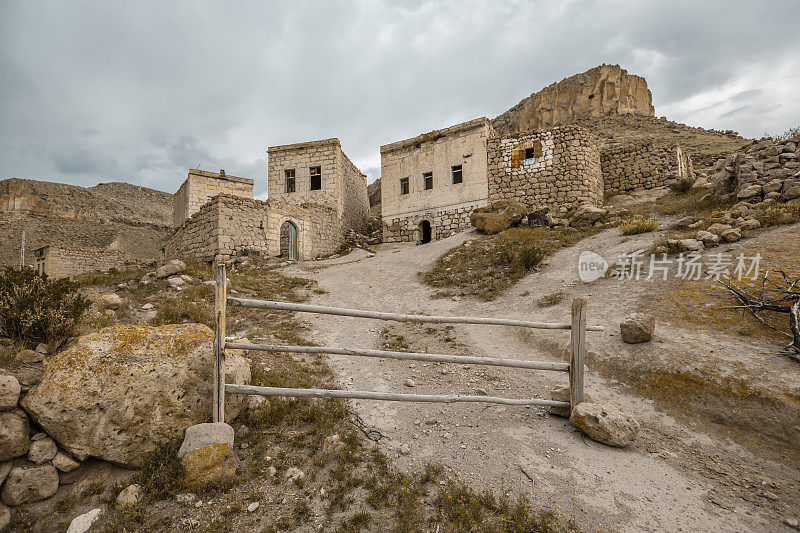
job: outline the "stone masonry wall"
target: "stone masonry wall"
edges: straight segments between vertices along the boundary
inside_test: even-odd
[[[341,223],[344,230],[351,229],[360,233],[364,231],[369,215],[369,199],[367,191],[366,175],[359,170],[342,151],[341,153],[340,162],[340,173],[342,181],[342,202],[341,207],[342,219]]]
[[[598,148],[590,131],[577,126],[567,125],[555,127],[551,130],[501,138],[496,136],[489,139],[488,146],[489,201],[506,200],[518,200],[531,208],[554,207],[565,210],[581,204],[602,205],[604,192]],[[534,158],[524,159],[527,149],[534,150]]]
[[[218,173],[191,169],[187,178],[173,198],[173,226],[178,226],[195,213],[213,197],[222,194],[253,199],[253,180],[234,176],[226,175],[223,170]]]
[[[421,224],[425,219],[431,224],[433,241],[444,238],[471,227],[470,214],[474,208],[486,206],[485,201],[471,202],[438,210],[429,210],[391,218],[383,218],[383,242],[421,242]]]
[[[37,270],[55,278],[72,276],[95,271],[107,271],[113,268],[123,268],[137,266],[141,263],[124,252],[116,250],[78,248],[64,248],[49,246],[39,250],[35,254]]]
[[[268,187],[269,199],[297,205],[311,203],[328,206],[340,210],[342,185],[340,166],[341,151],[338,139],[327,139],[268,148]],[[320,190],[311,190],[310,167],[321,166],[322,186]],[[295,192],[287,193],[285,170],[295,170]]]
[[[635,190],[640,190],[672,185],[681,179],[693,179],[694,175],[691,160],[687,154],[678,146],[670,147],[660,147],[648,142],[625,145],[601,152],[601,164],[605,188],[605,194],[609,196]]]

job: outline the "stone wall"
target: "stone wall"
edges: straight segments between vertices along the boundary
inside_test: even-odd
[[[34,251],[36,270],[55,278],[67,277],[95,271],[107,271],[113,268],[125,268],[138,266],[141,262],[125,253],[117,250],[78,248],[64,248],[56,246],[45,246]]]
[[[730,155],[717,161],[714,167],[715,172],[711,177],[713,194],[720,198],[734,198],[754,203],[766,200],[800,203],[800,143],[790,140],[776,142],[766,139],[750,145],[746,150]]]
[[[342,178],[342,199],[341,210],[342,218],[341,223],[343,230],[351,229],[359,233],[364,232],[369,214],[370,204],[367,189],[366,175],[359,170],[342,151],[341,153],[340,162],[340,171]]]
[[[253,180],[229,175],[222,169],[219,173],[190,169],[187,178],[173,198],[173,225],[178,226],[195,213],[213,197],[219,194],[223,194],[245,198],[253,198]]]
[[[418,224],[423,220],[428,220],[432,225],[432,236],[436,239],[469,226],[468,214],[464,217],[463,210],[485,205],[488,197],[487,172],[487,140],[493,133],[491,126],[484,117],[381,147],[381,197],[384,232],[384,241],[418,241]],[[453,166],[461,166],[461,183],[453,183]],[[432,173],[432,188],[425,189],[424,173]],[[408,194],[401,194],[401,179],[408,179]]]
[[[502,135],[545,129],[579,119],[636,114],[637,115],[653,116],[652,96],[643,77],[632,75],[618,65],[602,65],[561,80],[524,99],[518,104],[493,120],[492,123],[496,131]]]
[[[609,196],[635,190],[642,190],[671,185],[682,179],[694,179],[694,174],[691,159],[679,146],[667,147],[656,146],[650,142],[643,142],[611,148],[602,152],[600,156],[606,196]]]
[[[565,210],[580,204],[602,205],[604,191],[599,152],[593,137],[589,131],[577,126],[567,125],[540,132],[521,134],[502,138],[498,136],[488,139],[488,198],[490,202],[501,200],[518,200],[533,209],[544,207],[554,207]],[[526,159],[527,151],[532,151],[533,158]]]

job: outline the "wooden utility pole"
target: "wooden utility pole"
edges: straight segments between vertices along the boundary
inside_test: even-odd
[[[26,232],[23,228],[21,239],[20,263],[20,270],[24,269],[25,254],[26,236]]]
[[[225,264],[220,262],[217,268],[217,274],[215,290],[215,316],[214,363],[212,394],[213,398],[213,422],[225,422],[224,408],[225,404],[225,371],[224,367],[225,355],[226,316],[227,280]]]

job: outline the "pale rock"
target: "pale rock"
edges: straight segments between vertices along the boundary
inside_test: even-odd
[[[247,410],[251,411],[259,408],[263,406],[265,408],[269,406],[268,402],[263,396],[255,395],[248,395],[246,406]]]
[[[713,233],[706,231],[702,230],[697,233],[696,239],[702,242],[706,246],[710,246],[718,244],[722,240],[719,236]]]
[[[15,411],[6,411],[0,412],[0,461],[4,461],[25,455],[28,451],[30,446],[28,419],[22,411],[19,410]]]
[[[259,502],[253,502],[249,504],[247,508],[247,512],[251,513],[257,510],[259,506]]]
[[[693,224],[697,222],[696,217],[690,215],[683,217],[674,223],[674,227],[679,228],[688,228]]]
[[[647,342],[652,339],[655,327],[655,319],[654,315],[643,313],[633,313],[625,318],[620,325],[621,336],[623,341],[630,344]]]
[[[295,467],[289,467],[285,473],[285,478],[290,481],[301,481],[305,479],[306,475],[303,471]]]
[[[567,402],[571,402],[571,391],[569,386],[559,386],[552,389],[550,393],[550,399],[556,401]],[[571,414],[570,407],[548,406],[545,408],[550,414],[566,418],[569,418]],[[589,394],[584,392],[584,402],[593,402],[592,398]]]
[[[4,505],[0,503],[0,533],[5,532],[9,528],[11,519],[10,510]]]
[[[181,278],[177,276],[167,278],[167,282],[170,287],[174,288],[178,288],[183,286],[186,282]]]
[[[102,508],[96,508],[88,512],[78,516],[71,522],[66,532],[67,533],[87,533],[91,529],[93,525],[100,517],[102,513]]]
[[[527,215],[527,206],[514,200],[501,200],[492,203],[488,206],[475,209],[470,213],[470,221],[473,226],[480,231],[487,234],[495,234],[507,229],[520,222]]]
[[[24,349],[17,353],[14,357],[14,361],[21,364],[29,364],[43,361],[43,354],[29,349]]]
[[[123,306],[123,300],[118,294],[114,293],[109,293],[107,294],[103,294],[100,298],[101,303],[106,307],[113,308],[117,308]]]
[[[80,463],[74,460],[62,451],[58,451],[55,457],[53,458],[52,463],[58,470],[65,473],[70,472],[74,470],[80,466]]]
[[[606,214],[606,209],[596,207],[585,204],[580,206],[570,219],[570,226],[575,227],[586,227],[594,225],[597,222]]]
[[[800,184],[792,187],[785,190],[781,196],[781,201],[786,202],[793,199],[800,198]]]
[[[676,248],[680,251],[701,252],[704,250],[704,246],[702,242],[696,239],[681,239],[676,242]]]
[[[415,387],[416,385],[415,381],[413,379],[409,378],[405,381],[405,385],[408,387]]]
[[[49,352],[48,346],[44,343],[40,343],[36,346],[35,351],[43,355],[47,355]]]
[[[752,230],[757,229],[761,227],[761,223],[756,219],[747,219],[737,224],[737,226],[743,230]]]
[[[40,465],[24,465],[12,467],[2,488],[0,495],[7,505],[14,506],[39,501],[51,497],[57,492],[59,484],[59,477],[56,469],[50,462]]]
[[[177,259],[173,259],[168,262],[155,270],[154,274],[155,278],[160,279],[166,278],[182,272],[186,267],[185,263]]]
[[[17,378],[11,375],[0,375],[0,411],[16,409],[21,390],[21,386]]]
[[[186,482],[191,486],[206,484],[235,476],[236,470],[236,461],[233,453],[234,431],[230,425],[220,422],[216,423],[203,423],[191,426],[186,430],[183,442],[178,452],[178,456],[181,460],[184,468]]]
[[[187,283],[191,283],[193,280],[194,279],[190,276],[186,274],[184,274],[180,275],[180,277],[183,281]]]
[[[324,439],[323,444],[322,452],[323,456],[330,457],[337,456],[344,449],[345,445],[341,440],[338,434],[334,434],[329,436]]]
[[[768,183],[763,186],[763,191],[765,196],[770,193],[776,192],[780,192],[783,186],[783,180],[779,179],[773,179]]]
[[[725,242],[735,242],[741,239],[742,236],[740,228],[731,228],[721,233],[720,236]]]
[[[150,303],[146,303],[140,308],[143,310],[150,310],[154,309],[154,304]]]
[[[12,467],[12,462],[11,460],[0,463],[0,485],[1,487]]]
[[[28,459],[33,463],[38,465],[52,460],[58,452],[58,449],[55,442],[49,438],[43,438],[45,439],[36,440],[31,443],[28,453]]]
[[[229,424],[218,422],[216,423],[202,423],[191,426],[186,429],[183,442],[178,452],[178,457],[182,458],[191,452],[212,444],[221,443],[228,444],[229,448],[233,448],[235,434],[233,429]]]
[[[80,338],[76,345],[54,356],[47,368],[40,384],[31,389],[21,403],[36,422],[66,450],[81,462],[91,456],[136,469],[161,446],[182,434],[187,427],[209,419],[212,409],[212,387],[210,371],[213,365],[213,331],[201,324],[174,324],[157,327],[127,325],[113,326]],[[250,380],[249,362],[235,350],[226,350],[226,383],[248,384]],[[242,410],[246,399],[241,395],[227,395],[225,411],[227,420],[233,420]]]
[[[117,497],[115,502],[115,506],[120,509],[137,505],[141,499],[142,495],[142,487],[138,484],[131,484],[120,492]]]
[[[724,232],[732,228],[731,224],[715,223],[708,227],[707,231],[719,235]]]
[[[761,185],[752,185],[743,189],[737,193],[737,198],[740,200],[748,200],[753,199],[759,197],[763,194],[763,189]]]
[[[592,439],[610,446],[623,447],[631,445],[635,440],[639,430],[639,423],[631,416],[610,405],[583,402],[577,405],[570,416],[570,423],[582,431]]]

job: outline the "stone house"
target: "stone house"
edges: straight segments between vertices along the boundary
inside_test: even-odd
[[[70,246],[66,247],[54,245],[47,245],[34,250],[35,270],[54,278],[68,277],[94,271],[107,271],[113,268],[118,269],[139,266],[142,262],[119,250],[111,250],[99,248],[82,248]]]
[[[297,260],[306,260],[333,253],[341,247],[347,230],[361,231],[368,220],[368,202],[365,175],[356,168],[343,152],[338,138],[268,148],[268,199],[264,201],[253,198],[252,180],[228,176],[222,171],[199,176],[192,171],[174,198],[175,226],[163,243],[162,254],[164,258],[194,258],[208,262],[249,253],[284,257]]]

